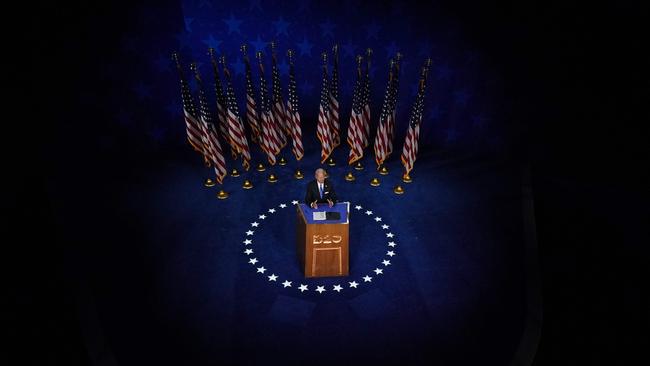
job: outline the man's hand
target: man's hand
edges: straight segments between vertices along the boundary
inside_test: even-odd
[[[331,199],[329,199],[327,200],[330,208],[333,206],[333,203]]]
[[[316,209],[317,209],[317,201],[314,201],[310,204],[311,208]]]

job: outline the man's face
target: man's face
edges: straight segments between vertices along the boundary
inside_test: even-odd
[[[316,180],[320,183],[323,183],[325,178],[325,175],[323,171],[317,171],[315,175]]]

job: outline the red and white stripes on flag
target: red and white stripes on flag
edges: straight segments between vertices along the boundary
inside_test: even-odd
[[[223,178],[227,175],[225,160],[223,154],[220,143],[217,136],[217,132],[212,123],[208,124],[203,115],[201,117],[202,125],[204,126],[205,136],[206,134],[207,147],[210,152],[211,161],[215,171],[216,179],[220,184],[223,182]]]
[[[359,64],[357,71],[357,79],[354,86],[351,116],[347,133],[347,142],[350,147],[350,150],[348,160],[348,164],[352,164],[363,157],[363,127],[364,111],[362,105],[362,92],[361,69]],[[361,59],[361,55],[357,59],[360,65]]]
[[[365,73],[365,76],[363,80],[363,86],[361,90],[361,104],[363,107],[363,115],[361,132],[362,138],[362,144],[363,148],[368,147],[370,138],[370,123],[371,119],[370,100],[370,78],[369,74],[370,64],[370,59],[372,52],[369,48],[368,50],[367,55],[367,61]]]
[[[297,161],[301,160],[304,155],[304,148],[302,142],[301,121],[299,112],[297,108],[293,106],[291,100],[288,100],[288,114],[291,127],[292,139],[292,151]]]
[[[259,144],[260,124],[256,107],[256,103],[252,78],[250,62],[244,46],[241,51],[244,53],[246,87],[246,118],[251,130],[251,140],[254,142]]]
[[[230,135],[227,114],[227,101],[223,89],[216,60],[212,57],[212,62],[215,78],[215,87],[216,103],[217,117],[220,131],[222,136],[230,146],[231,156],[233,160],[237,160],[237,149]]]
[[[394,124],[395,112],[396,87],[394,71],[394,61],[391,59],[389,70],[389,78],[386,89],[385,94],[374,143],[375,159],[378,166],[381,166],[387,158],[392,150],[392,125]]]
[[[336,44],[333,48],[333,62],[332,79],[330,85],[329,95],[330,109],[330,117],[329,121],[332,140],[332,149],[333,149],[340,145],[340,131],[339,104],[338,70],[338,47]]]
[[[213,125],[209,110],[206,96],[204,90],[202,81],[198,70],[195,63],[191,65],[194,72],[198,87],[199,111],[199,117],[202,133],[202,141],[208,153],[211,162],[215,170],[216,179],[219,183],[223,183],[223,178],[227,175],[225,161],[219,141],[216,130]]]
[[[202,140],[203,132],[201,124],[197,118],[197,113],[187,80],[185,78],[178,56],[175,52],[172,57],[176,64],[180,79],[181,87],[181,93],[183,113],[186,128],[187,140],[194,150],[202,154],[206,163],[210,163],[209,153],[204,145]]]
[[[208,156],[202,141],[202,129],[199,122],[188,110],[185,106],[183,110],[187,136],[188,141],[193,148],[198,152],[202,154],[207,162],[209,161],[209,156]]]
[[[321,163],[324,163],[328,158],[333,150],[332,139],[330,128],[330,121],[331,117],[330,110],[329,92],[327,70],[327,64],[324,62],[323,69],[323,75],[321,95],[318,119],[317,128],[317,137],[321,143]]]
[[[261,146],[265,153],[266,153],[269,164],[275,165],[276,161],[276,156],[280,151],[281,149],[271,109],[271,101],[268,94],[268,89],[264,73],[263,61],[261,52],[257,52],[257,56],[259,61],[260,75],[260,108],[261,130],[260,138],[261,140]]]
[[[428,60],[426,66],[423,67],[421,77],[419,81],[418,92],[409,121],[409,125],[403,147],[401,158],[402,163],[405,169],[405,174],[408,175],[413,168],[417,155],[419,147],[419,141],[420,125],[422,121],[422,117],[424,108],[424,101],[426,82],[426,77],[430,60]]]
[[[242,156],[242,167],[247,171],[249,170],[251,157],[244,126],[239,114],[239,110],[235,96],[230,73],[226,65],[224,57],[222,57],[223,70],[226,81],[226,103],[229,134],[234,146],[239,154]]]
[[[280,149],[277,140],[276,130],[274,127],[270,111],[262,112],[261,115],[261,122],[262,132],[261,136],[262,142],[262,149],[266,152],[268,163],[275,166],[276,160],[276,155]]]
[[[293,59],[293,51],[288,49],[289,67],[289,81],[287,106],[286,110],[292,138],[292,151],[297,161],[301,160],[304,155],[304,150],[302,142],[301,122],[298,107],[298,102],[297,89],[294,70]]]
[[[273,42],[272,45],[272,114],[277,137],[281,149],[285,147],[287,143],[287,139],[286,136],[291,134],[288,118],[283,100],[281,87],[279,70],[277,64],[277,59],[275,51],[275,45]]]

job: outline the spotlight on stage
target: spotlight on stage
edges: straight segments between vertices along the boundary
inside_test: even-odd
[[[215,183],[211,178],[207,178],[204,183],[204,186],[207,187],[211,187],[215,186]]]
[[[228,198],[229,194],[222,190],[220,190],[217,194],[217,198],[221,200]]]
[[[236,168],[233,168],[230,174],[233,177],[239,177],[240,175],[240,174]]]
[[[352,172],[350,172],[345,175],[345,180],[348,181],[353,181],[356,179],[353,175]]]
[[[303,179],[304,177],[303,173],[298,169],[294,174],[294,177],[297,179]]]
[[[263,163],[259,163],[257,166],[256,170],[259,172],[263,172],[265,171],[265,167]]]
[[[273,183],[277,182],[277,178],[274,174],[270,174],[268,178],[268,182]]]
[[[242,189],[249,189],[253,188],[253,187],[252,183],[249,180],[245,180],[242,187],[244,188]]]
[[[370,183],[371,186],[379,186],[380,184],[380,183],[379,179],[375,177],[374,179],[373,177]]]

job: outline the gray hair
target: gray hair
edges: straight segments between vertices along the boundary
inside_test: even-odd
[[[325,174],[325,170],[322,168],[317,168],[319,169],[316,169],[315,174],[316,176],[319,172],[323,172],[321,173]]]

